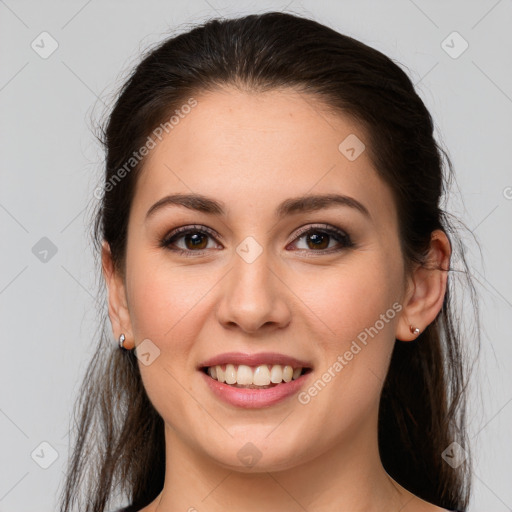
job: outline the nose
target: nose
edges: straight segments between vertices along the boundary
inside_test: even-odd
[[[225,328],[232,329],[237,327],[248,333],[254,333],[261,329],[270,330],[286,327],[290,323],[291,313],[288,303],[286,299],[290,292],[287,286],[279,275],[269,264],[269,260],[264,250],[254,261],[248,262],[237,254],[233,257],[233,266],[223,280],[220,303],[217,309],[217,316],[219,321]]]

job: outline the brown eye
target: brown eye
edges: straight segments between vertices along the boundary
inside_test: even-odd
[[[201,226],[185,226],[174,230],[160,242],[160,246],[184,256],[198,256],[203,254],[209,249],[213,249],[218,248],[214,243],[212,247],[208,247],[209,239],[215,241],[215,233],[208,228]],[[327,254],[340,251],[355,246],[347,233],[338,228],[327,225],[320,226],[310,226],[306,229],[302,230],[295,239],[295,242],[305,238],[306,247],[298,247],[297,250],[309,253],[320,253],[317,255]]]
[[[345,232],[339,229],[327,225],[316,227],[314,226],[302,231],[296,239],[297,240],[305,239],[306,248],[297,247],[298,250],[310,250],[307,252],[318,252],[322,253],[329,252],[334,252],[348,248],[354,245],[349,235]],[[331,245],[331,241],[335,241],[334,246]],[[336,242],[337,242],[340,247],[336,248]]]
[[[309,247],[316,249],[324,249],[328,248],[330,235],[325,233],[322,234],[314,233],[312,234],[305,235]],[[308,243],[310,241],[311,245]]]
[[[197,227],[191,226],[179,228],[173,231],[160,242],[160,245],[172,251],[185,255],[190,255],[201,254],[208,249],[208,243],[209,239],[214,239],[214,234],[208,229],[204,227]],[[180,248],[178,244],[183,240],[183,244]]]
[[[208,242],[207,239],[207,235],[200,233],[191,233],[193,234],[188,234],[178,238],[183,238],[188,249],[192,249],[196,248],[201,249],[205,249]]]

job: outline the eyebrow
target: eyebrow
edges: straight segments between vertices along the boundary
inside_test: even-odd
[[[366,207],[354,198],[345,195],[335,194],[321,194],[319,195],[306,195],[287,199],[278,205],[275,211],[275,217],[280,220],[288,215],[305,212],[311,212],[326,208],[337,206],[350,207],[360,212],[369,219],[371,219],[371,215]],[[185,207],[189,209],[212,215],[226,216],[224,203],[200,194],[171,194],[160,199],[150,207],[146,214],[146,221],[159,210],[173,205]]]

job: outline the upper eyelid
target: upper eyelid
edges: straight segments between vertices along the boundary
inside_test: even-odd
[[[307,233],[310,231],[314,230],[330,232],[334,232],[345,235],[348,237],[349,235],[348,231],[338,227],[329,224],[323,223],[315,223],[311,224],[306,224],[298,228],[294,239]]]
[[[320,231],[333,232],[351,239],[351,236],[347,230],[325,223],[309,223],[301,226],[295,230],[294,238],[288,243],[292,242],[308,233],[309,231],[316,230]],[[188,225],[179,227],[174,230],[164,237],[163,241],[168,241],[173,238],[183,236],[190,232],[203,232],[209,235],[213,238],[218,238],[224,241],[224,237],[211,228],[201,225],[195,225]]]
[[[187,225],[185,226],[181,226],[172,230],[166,235],[165,235],[164,239],[168,239],[177,235],[185,234],[189,232],[205,232],[213,237],[217,237],[220,239],[224,239],[224,237],[211,228],[205,226],[199,225]]]

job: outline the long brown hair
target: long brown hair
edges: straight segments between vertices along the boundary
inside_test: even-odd
[[[462,278],[470,303],[478,319],[477,299],[464,256],[464,245],[457,235],[456,222],[439,204],[449,188],[453,173],[450,159],[434,138],[433,120],[406,73],[389,58],[373,48],[310,19],[278,11],[232,19],[214,19],[181,34],[168,38],[146,54],[121,89],[100,136],[106,155],[103,189],[94,212],[92,237],[99,271],[102,241],[108,242],[116,270],[124,276],[128,217],[137,181],[145,159],[126,165],[156,127],[167,121],[175,110],[195,95],[225,84],[254,92],[289,87],[322,100],[332,111],[351,116],[365,127],[369,136],[368,151],[379,174],[391,188],[398,209],[402,254],[408,270],[414,262],[424,264],[432,231],[440,228],[448,234],[460,268],[450,267],[444,305],[436,318],[413,343],[396,342],[380,401],[378,437],[382,463],[389,474],[403,486],[426,501],[448,509],[466,509],[470,494],[471,457],[466,434],[466,393],[469,371],[462,344],[461,320],[453,301],[454,279]],[[112,340],[105,300],[100,300],[98,346],[86,372],[76,406],[75,438],[61,499],[61,512],[70,512],[76,503],[86,512],[105,512],[114,497],[120,496],[141,508],[152,502],[164,487],[165,449],[163,421],[145,393],[134,351],[120,351]],[[465,462],[455,467],[446,463],[441,454],[454,441],[469,454]],[[105,285],[98,271],[98,297],[105,298]],[[474,335],[479,343],[479,328]]]

